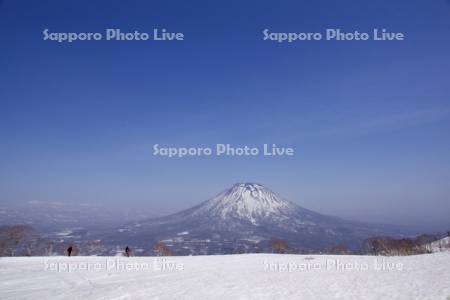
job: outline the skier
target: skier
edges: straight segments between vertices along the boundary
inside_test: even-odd
[[[68,255],[70,258],[73,248],[72,246],[69,246],[67,250],[68,254]]]
[[[130,257],[130,253],[131,251],[129,247],[127,246],[126,245],[125,252],[126,256],[129,257]]]

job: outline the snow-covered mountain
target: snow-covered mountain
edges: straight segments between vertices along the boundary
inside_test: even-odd
[[[234,219],[242,221],[247,221],[255,225],[262,223],[270,219],[281,220],[291,218],[293,213],[299,208],[295,204],[286,200],[282,199],[270,190],[259,184],[251,183],[239,183],[199,206],[192,214],[202,216],[206,215],[224,220],[230,219]]]
[[[101,227],[106,228],[120,224],[125,220],[126,221],[141,219],[150,213],[142,209],[123,209],[119,210],[105,206],[83,203],[59,202],[37,201],[30,201],[8,206],[0,206],[0,226],[5,225],[9,225],[26,224],[41,232],[48,233],[70,229],[81,228],[91,228],[93,229]]]
[[[300,250],[319,250],[338,245],[345,245],[350,248],[358,247],[362,240],[373,235],[396,234],[400,233],[400,229],[381,225],[377,226],[348,221],[335,217],[323,215],[299,206],[292,202],[282,198],[261,184],[251,183],[238,183],[216,196],[194,207],[169,216],[146,220],[127,224],[118,228],[115,233],[108,235],[108,240],[116,244],[130,244],[145,252],[152,243],[162,241],[177,254],[217,254],[222,253],[271,251],[268,242],[271,238],[277,238],[286,241],[290,248]]]

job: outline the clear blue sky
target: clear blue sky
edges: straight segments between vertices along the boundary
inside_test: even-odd
[[[236,182],[253,181],[262,183],[281,195],[307,208],[351,219],[406,224],[442,229],[449,228],[450,197],[450,2],[446,0],[425,1],[269,1],[15,1],[2,0],[0,7],[0,202],[7,203],[34,200],[92,202],[116,206],[130,205],[150,207],[157,214],[177,211],[207,199]],[[216,143],[257,146],[263,143],[275,143],[296,148],[296,156],[279,158],[220,158],[214,157],[171,159],[151,156],[154,143],[177,146],[212,146]],[[376,27],[405,33],[407,40],[400,42],[344,42],[326,41],[279,44],[262,40],[262,30],[268,28],[274,31],[321,31],[336,27],[348,31],[370,31]],[[62,44],[42,40],[42,29],[57,32],[101,32],[106,28],[149,31],[156,27],[185,32],[185,41],[172,43],[99,41]]]

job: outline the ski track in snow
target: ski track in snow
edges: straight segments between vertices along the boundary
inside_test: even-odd
[[[450,252],[401,257],[347,256],[329,255],[302,255],[256,254],[178,257],[128,257],[44,257],[0,258],[0,299],[86,299],[299,299],[303,300],[340,299],[344,300],[359,299],[402,299],[409,300],[416,299],[445,300],[450,299]],[[173,271],[160,271],[152,269],[144,271],[113,271],[112,270],[60,272],[44,270],[45,261],[68,263],[104,263],[108,259],[118,259],[122,262],[153,264],[154,260],[165,260],[183,264],[183,270]],[[343,263],[365,263],[372,267],[374,260],[403,264],[401,270],[380,271],[370,268],[366,271],[333,269],[284,271],[267,270],[265,263],[325,264],[327,260],[337,260]]]

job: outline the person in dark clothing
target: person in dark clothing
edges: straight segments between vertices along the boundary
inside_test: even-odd
[[[125,249],[125,253],[128,258],[130,256],[130,252],[131,252],[130,248],[127,246]]]
[[[73,249],[73,248],[71,245],[70,247],[68,247],[67,251],[68,253],[69,258],[70,257],[72,253]]]

